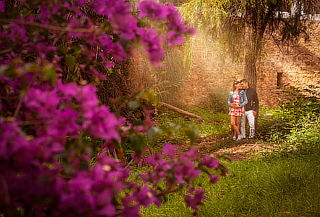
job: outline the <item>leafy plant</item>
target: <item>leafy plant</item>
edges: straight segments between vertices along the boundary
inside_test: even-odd
[[[300,90],[294,89],[286,92],[290,100],[282,104],[281,108],[278,112],[277,117],[278,115],[277,122],[271,126],[271,132],[268,133],[267,137],[269,137],[270,141],[275,142],[284,146],[307,146],[311,144],[316,144],[317,141],[319,141],[318,135],[319,127],[318,128],[319,120],[318,118],[320,113],[320,100],[314,94],[310,95],[304,95]],[[316,93],[310,88],[308,92],[311,93]]]

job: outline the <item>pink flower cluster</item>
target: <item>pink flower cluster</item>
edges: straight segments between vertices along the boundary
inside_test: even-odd
[[[140,37],[153,64],[159,65],[164,55],[164,51],[162,47],[162,34],[152,29],[144,28],[138,26],[138,19],[132,15],[130,4],[124,0],[95,0],[91,1],[79,0],[72,4],[68,1],[60,1],[57,3],[46,1],[37,1],[32,3],[32,5],[38,5],[39,14],[30,14],[26,16],[17,16],[13,19],[7,20],[8,26],[4,26],[0,34],[0,50],[8,50],[4,56],[6,58],[0,58],[0,64],[7,64],[15,58],[20,57],[25,57],[26,52],[31,55],[37,56],[36,61],[39,63],[45,60],[57,64],[57,68],[64,68],[64,62],[58,60],[67,58],[75,48],[81,49],[81,53],[74,57],[82,58],[80,70],[88,71],[88,64],[96,66],[103,62],[104,68],[111,68],[118,62],[127,59],[127,44],[136,40]],[[169,46],[177,45],[184,42],[184,36],[192,34],[193,29],[186,26],[182,21],[181,17],[172,4],[168,6],[161,3],[146,0],[138,3],[139,14],[139,18],[148,17],[155,19],[159,22],[163,22],[167,23],[168,30],[167,37]],[[88,7],[98,15],[104,17],[104,23],[99,23],[96,19],[92,19],[89,13],[81,9]],[[5,14],[8,18],[5,2],[0,0],[0,13]],[[19,10],[19,7],[27,6],[32,1],[19,1],[15,9]],[[61,51],[61,41],[67,42],[67,50],[64,55]],[[13,42],[19,46],[19,52],[14,52],[11,48]],[[93,74],[97,74],[96,67],[89,67]],[[86,42],[79,46],[76,42],[80,40]],[[37,34],[42,31],[45,34]],[[98,49],[91,49],[94,47]]]
[[[71,152],[68,157],[74,161],[69,165],[79,169],[73,169],[73,175],[69,174],[66,179],[61,176],[62,165],[57,161],[45,159],[43,155],[45,151],[51,153],[57,152],[54,147],[49,147],[48,144],[39,144],[25,137],[15,122],[9,122],[0,121],[0,128],[1,132],[0,137],[0,166],[1,180],[0,191],[1,195],[0,202],[0,206],[3,208],[1,212],[5,214],[14,213],[18,214],[18,207],[27,208],[31,216],[129,216],[138,216],[139,212],[140,206],[147,206],[153,203],[159,204],[158,199],[153,196],[153,192],[149,187],[128,181],[129,171],[121,162],[102,153],[97,158],[95,166],[87,169],[81,169],[79,165],[79,158],[74,158]],[[85,158],[80,159],[86,163]],[[124,191],[129,192],[122,195]],[[52,153],[50,157],[55,157]]]
[[[225,175],[227,172],[226,168],[221,165],[219,161],[208,155],[201,156],[194,147],[186,152],[178,152],[174,146],[170,144],[165,144],[162,150],[162,154],[158,153],[150,156],[144,159],[134,157],[136,163],[143,163],[152,167],[152,170],[149,170],[145,173],[140,175],[144,183],[147,183],[153,186],[157,189],[156,195],[160,197],[166,192],[174,192],[182,186],[186,186],[189,190],[189,194],[185,195],[185,199],[187,206],[188,206],[195,210],[195,215],[199,205],[202,205],[202,200],[206,198],[202,189],[196,189],[191,185],[192,181],[198,177],[203,172],[209,175],[211,183],[214,183],[218,181],[219,175]],[[166,184],[166,190],[161,186],[162,182]]]
[[[173,4],[169,4],[169,6],[167,6],[163,4],[154,2],[154,1],[147,0],[139,3],[138,2],[138,7],[140,10],[139,18],[148,17],[158,20],[162,21],[166,21],[168,24],[168,34],[167,38],[168,42],[168,46],[172,46],[181,44],[185,41],[183,35],[187,34],[188,35],[192,34],[196,31],[192,28],[187,27],[182,21],[182,16],[178,13]]]

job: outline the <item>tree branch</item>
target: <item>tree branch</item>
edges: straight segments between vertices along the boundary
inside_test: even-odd
[[[34,22],[20,20],[8,19],[0,19],[0,23],[9,23],[14,22],[18,24],[24,25],[37,27],[54,31],[67,32],[85,33],[90,33],[94,31],[94,27],[88,28],[90,29],[80,28],[71,28],[67,27],[65,28],[57,26],[47,24],[43,24]]]
[[[181,114],[194,118],[201,120],[203,120],[203,118],[199,116],[189,112],[183,110],[172,105],[162,102],[161,104],[166,107]]]

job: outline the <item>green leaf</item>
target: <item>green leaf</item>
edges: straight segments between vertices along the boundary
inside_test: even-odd
[[[76,58],[75,57],[71,55],[67,55],[66,58],[66,62],[68,66],[71,70],[73,70],[76,64]]]
[[[191,144],[194,144],[199,137],[199,131],[196,129],[188,128],[190,129],[186,129],[185,132],[185,133],[190,140]]]
[[[53,68],[49,67],[45,67],[44,66],[43,71],[41,78],[44,81],[48,81],[52,84],[54,84],[56,81],[56,72]]]
[[[153,104],[157,104],[159,103],[158,101],[158,97],[155,91],[153,90],[150,90],[142,92],[138,95],[138,98],[145,100]]]
[[[73,54],[76,56],[80,56],[78,55],[82,54],[82,49],[80,47],[76,47],[78,48],[75,48]]]
[[[130,144],[133,150],[139,155],[141,154],[141,152],[146,145],[146,136],[142,135],[132,134],[130,137]]]

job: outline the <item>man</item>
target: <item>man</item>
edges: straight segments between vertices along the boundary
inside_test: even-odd
[[[241,88],[245,90],[247,96],[248,102],[245,106],[245,112],[241,119],[241,132],[240,137],[241,139],[246,138],[246,122],[248,119],[250,129],[249,134],[249,138],[253,138],[255,135],[258,111],[259,111],[259,102],[256,90],[253,88],[249,87],[249,82],[245,79],[244,79],[240,81],[241,83]]]

